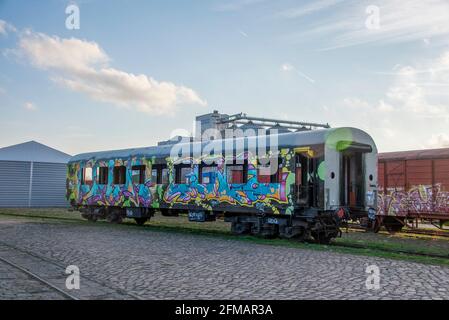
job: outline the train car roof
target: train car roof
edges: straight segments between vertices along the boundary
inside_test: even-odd
[[[430,149],[416,150],[404,151],[394,152],[378,153],[378,159],[387,161],[390,160],[413,160],[428,159],[449,158],[449,148],[441,148],[437,149]]]
[[[345,127],[339,128],[332,128],[298,132],[282,133],[278,134],[278,145],[281,147],[295,147],[305,145],[312,145],[325,144],[331,136],[333,141],[334,139],[346,140],[350,139],[355,142],[368,138],[369,143],[373,150],[377,151],[375,144],[371,137],[365,132],[357,128]],[[166,157],[170,155],[173,144],[164,145],[116,150],[105,151],[77,154],[70,159],[69,163],[74,162],[93,160],[104,160],[125,158],[132,157]],[[224,145],[223,150],[228,151],[226,142],[232,139],[217,140],[202,142],[188,142],[183,144],[179,144],[180,147],[190,144],[196,145],[202,143],[201,150],[209,143],[220,144]],[[245,138],[245,142],[257,142],[257,136],[249,136],[251,137],[235,138],[236,142]],[[270,139],[268,137],[267,143],[268,148]]]

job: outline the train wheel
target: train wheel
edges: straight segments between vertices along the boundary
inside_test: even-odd
[[[323,232],[314,232],[313,231],[312,236],[317,243],[322,244],[330,244],[332,237],[328,235],[326,236],[327,235]]]
[[[393,233],[400,232],[402,229],[404,225],[404,221],[398,218],[388,218],[390,219],[385,218],[384,221],[384,225],[386,229],[389,233]]]
[[[378,233],[379,232],[382,225],[382,217],[376,217],[376,218],[373,222],[373,227],[372,229],[374,233]]]
[[[235,235],[240,235],[249,234],[251,229],[251,224],[247,223],[239,222],[232,222],[231,227],[231,232]]]
[[[260,229],[259,236],[260,236],[267,239],[271,239],[276,238],[279,234],[279,230],[278,225],[272,224],[263,224],[261,228]]]
[[[110,212],[109,213],[106,218],[108,222],[113,223],[119,224],[122,223],[123,219],[119,210],[114,210]]]
[[[92,222],[96,222],[97,220],[97,216],[93,215],[88,215],[87,218],[88,221]]]
[[[385,226],[386,230],[390,233],[394,233],[399,232],[402,230],[403,226],[404,225],[398,224],[400,225],[394,224],[386,224]]]
[[[142,218],[142,217],[140,218],[134,218],[135,221],[137,225],[142,226],[143,226],[148,219],[146,218]]]

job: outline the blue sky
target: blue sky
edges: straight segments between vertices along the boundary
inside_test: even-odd
[[[152,145],[169,137],[173,130],[179,128],[191,130],[194,116],[216,110],[231,114],[241,112],[256,116],[329,123],[333,126],[352,126],[364,129],[374,137],[380,151],[449,147],[449,3],[445,0],[408,0],[357,1],[331,0],[303,1],[233,0],[227,1],[72,1],[52,0],[46,1],[0,0],[0,147],[29,140],[36,140],[71,154],[90,151]],[[80,30],[66,29],[66,6],[76,4],[80,11]],[[373,13],[372,6],[379,11]]]

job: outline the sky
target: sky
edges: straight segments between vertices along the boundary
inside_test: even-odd
[[[323,123],[328,123],[333,127],[348,126],[363,129],[373,137],[380,152],[430,148],[449,147],[449,0],[325,0],[303,1],[298,0],[160,1],[81,0],[75,1],[51,0],[44,1],[0,0],[0,147],[35,140],[70,154],[153,145],[172,136],[175,129],[192,130],[195,116],[217,110],[226,114],[244,113],[253,116]]]

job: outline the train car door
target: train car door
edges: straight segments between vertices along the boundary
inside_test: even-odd
[[[314,180],[314,174],[313,174],[316,170],[316,159],[310,157],[305,153],[295,153],[295,178],[296,200],[296,204],[306,207],[311,207],[316,206],[317,198],[317,192]]]
[[[363,153],[349,150],[341,153],[341,179],[340,183],[341,197],[340,201],[342,206],[357,207],[364,207],[364,181],[363,158]]]

